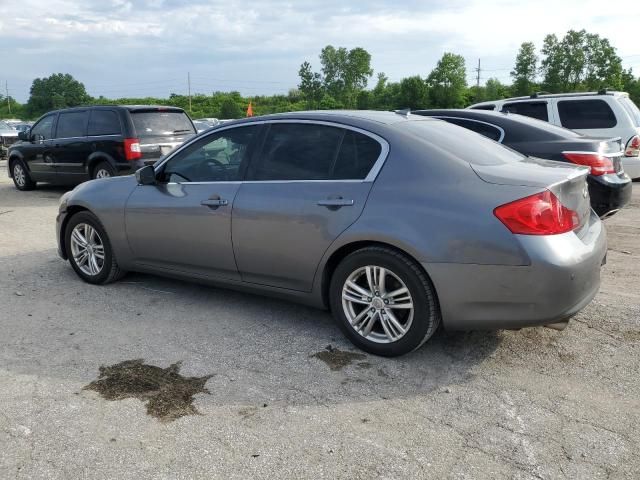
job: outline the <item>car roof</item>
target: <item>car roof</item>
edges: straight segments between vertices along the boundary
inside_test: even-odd
[[[551,98],[580,97],[601,96],[606,95],[618,97],[627,97],[629,96],[628,92],[604,90],[603,91],[593,92],[583,92],[561,93],[537,93],[527,96],[513,97],[501,99],[498,99],[476,103],[467,108],[477,107],[475,106],[493,105],[499,102],[524,101],[530,100],[533,101],[541,99]]]
[[[332,121],[349,124],[361,122],[368,122],[383,125],[392,125],[408,121],[421,121],[429,119],[415,115],[385,111],[361,110],[318,110],[314,111],[305,111],[271,114],[246,118],[232,121],[224,124],[226,126],[233,124],[249,123],[253,122],[275,120],[303,120]]]
[[[45,113],[45,115],[64,112],[68,112],[91,109],[108,109],[119,108],[131,111],[153,111],[158,110],[174,112],[185,112],[182,108],[173,106],[153,105],[137,105],[115,104],[108,104],[104,105],[87,105],[54,110]]]

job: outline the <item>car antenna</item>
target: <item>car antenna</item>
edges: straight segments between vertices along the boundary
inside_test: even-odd
[[[394,113],[408,117],[411,113],[411,108],[404,108],[406,109],[395,110]]]

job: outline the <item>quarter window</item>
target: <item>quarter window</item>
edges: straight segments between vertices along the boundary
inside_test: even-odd
[[[249,158],[252,142],[260,126],[255,125],[229,129],[210,135],[178,153],[165,164],[163,172],[164,181],[181,183],[188,182],[202,182],[235,181],[241,180],[244,162]]]
[[[571,129],[598,129],[611,128],[616,126],[617,122],[615,115],[609,105],[603,100],[595,99],[593,100],[568,100],[558,101],[558,110],[562,126]]]
[[[52,138],[52,130],[54,115],[50,115],[40,120],[30,131],[31,136],[41,136],[41,138],[48,139]]]
[[[116,112],[109,110],[92,110],[88,130],[88,135],[91,136],[121,134],[121,129],[120,122],[116,113]]]
[[[364,179],[366,177],[380,155],[382,148],[380,143],[371,137],[355,131],[346,130],[336,162],[331,177],[333,179]]]
[[[502,112],[514,113],[534,118],[545,121],[548,121],[548,117],[547,102],[515,102],[511,103],[505,103],[502,108]]]
[[[88,118],[88,111],[80,111],[74,112],[60,113],[58,120],[56,138],[62,138],[81,137],[86,135],[87,122]]]
[[[253,180],[326,180],[331,178],[331,173],[343,135],[343,129],[328,126],[312,124],[274,123],[270,127],[259,159],[256,166],[252,168],[249,177]]]

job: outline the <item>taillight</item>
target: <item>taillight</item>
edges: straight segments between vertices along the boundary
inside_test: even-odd
[[[580,225],[578,213],[562,205],[558,198],[549,189],[545,191],[505,204],[494,209],[495,216],[514,234],[531,235],[552,235],[565,233],[577,229]]]
[[[126,160],[129,161],[140,159],[142,156],[140,143],[138,138],[126,138],[124,141],[124,151]]]
[[[562,152],[562,154],[565,158],[573,163],[590,167],[590,173],[595,176],[611,173],[615,173],[615,169],[612,160],[609,158],[596,152]]]
[[[636,135],[629,140],[626,146],[625,152],[625,156],[630,157],[636,157],[640,156],[640,136]]]

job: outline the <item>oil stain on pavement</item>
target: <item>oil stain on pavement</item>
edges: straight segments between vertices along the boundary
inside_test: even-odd
[[[344,351],[342,351],[337,348],[332,347],[332,345],[328,345],[324,350],[316,353],[310,356],[319,359],[326,363],[332,371],[340,370],[346,366],[350,365],[354,361],[366,359],[366,355],[359,353]],[[366,368],[370,365],[364,362],[359,364],[358,365],[362,368]]]
[[[178,362],[164,369],[156,366],[144,364],[142,359],[124,361],[111,366],[101,366],[99,370],[99,378],[83,388],[85,390],[93,390],[99,393],[107,400],[119,400],[129,398],[136,398],[147,403],[147,413],[165,422],[169,422],[186,415],[200,414],[193,404],[194,395],[200,393],[210,393],[205,387],[206,383],[213,375],[201,377],[183,377],[179,372],[181,364]]]

